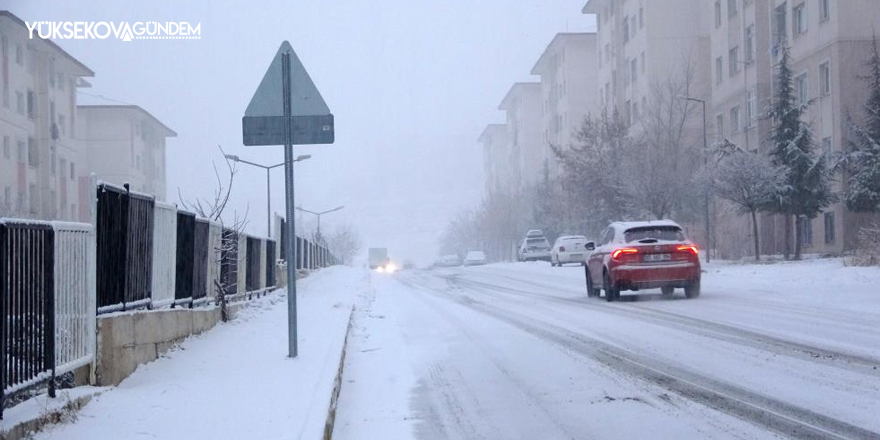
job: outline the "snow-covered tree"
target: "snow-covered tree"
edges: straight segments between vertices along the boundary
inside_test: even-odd
[[[809,103],[799,102],[794,90],[790,51],[787,46],[782,48],[782,57],[779,64],[776,85],[776,95],[770,115],[775,124],[771,137],[771,148],[770,153],[774,164],[785,171],[786,179],[785,185],[781,186],[770,206],[772,211],[785,216],[785,256],[789,257],[791,248],[791,220],[803,217],[814,218],[832,203],[834,196],[831,189],[831,180],[832,174],[825,155],[815,155],[812,134],[808,124],[803,121],[803,115]],[[795,233],[794,259],[800,259],[801,253],[802,222],[796,222]]]
[[[762,154],[745,151],[735,147],[729,154],[723,155],[719,161],[714,163],[703,170],[703,177],[706,181],[715,195],[730,202],[738,215],[749,215],[752,223],[754,247],[756,260],[760,260],[760,238],[757,217],[757,213],[770,204],[774,196],[782,190],[786,180],[784,170],[772,164],[770,158]]]
[[[865,113],[865,119],[863,124],[851,123],[853,135],[850,144],[850,150],[845,158],[845,167],[849,173],[847,181],[848,185],[844,198],[847,208],[856,212],[880,212],[880,53],[875,35],[873,40],[872,53],[868,63],[870,70],[868,99],[864,107]]]

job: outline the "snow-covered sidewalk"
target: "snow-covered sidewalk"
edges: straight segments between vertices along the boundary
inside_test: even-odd
[[[157,438],[215,439],[236,438],[271,439],[317,439],[322,437],[332,390],[352,305],[363,285],[364,270],[333,266],[300,281],[298,298],[299,314],[299,358],[287,359],[287,319],[286,294],[278,292],[254,301],[233,321],[186,341],[163,358],[141,367],[117,387],[97,397],[78,414],[76,422],[55,426],[36,436],[41,439]]]

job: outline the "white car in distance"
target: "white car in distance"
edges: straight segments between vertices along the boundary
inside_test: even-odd
[[[487,259],[485,254],[481,251],[469,251],[466,256],[464,262],[464,266],[472,266],[483,265],[487,264]]]
[[[560,267],[565,264],[575,264],[584,265],[590,252],[595,249],[595,243],[587,240],[586,236],[578,235],[565,235],[556,239],[551,249],[550,261],[551,265]]]

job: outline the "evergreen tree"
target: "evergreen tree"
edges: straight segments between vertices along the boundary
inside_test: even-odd
[[[814,218],[832,203],[834,197],[831,188],[831,175],[825,155],[815,155],[812,134],[808,125],[801,119],[808,104],[799,102],[794,90],[789,47],[783,47],[778,71],[776,97],[770,115],[775,124],[771,138],[772,144],[770,154],[775,165],[782,168],[786,174],[785,185],[781,186],[771,206],[772,210],[785,216],[785,254],[787,258],[790,253],[791,247],[791,219],[806,218]],[[801,259],[801,242],[803,223],[798,221],[795,227],[795,235],[794,258]]]
[[[845,202],[848,209],[858,212],[880,212],[880,53],[875,35],[872,47],[872,55],[868,62],[870,68],[869,87],[869,96],[864,108],[866,114],[864,125],[851,124],[853,132],[853,139],[850,143],[850,151],[845,160],[849,173],[848,186],[845,196]]]

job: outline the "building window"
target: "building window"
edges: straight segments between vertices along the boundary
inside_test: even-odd
[[[739,0],[728,0],[728,14],[729,18],[730,18],[734,17],[737,13],[737,1]]]
[[[805,217],[799,217],[798,221],[800,224],[800,235],[799,240],[802,245],[808,247],[812,245],[813,239],[812,223],[812,219]]]
[[[56,157],[56,153],[52,152],[50,156],[50,169],[51,175],[55,176],[57,172]]]
[[[646,70],[645,63],[645,54],[643,51],[640,56],[641,72],[643,75],[645,72],[645,68]]]
[[[738,54],[738,47],[735,47],[729,50],[729,75],[732,77],[739,73],[740,68],[740,64]]]
[[[6,159],[10,159],[10,138],[7,136],[3,136],[3,157]]]
[[[730,111],[730,124],[732,133],[739,133],[740,127],[739,106],[735,106]]]
[[[29,184],[29,203],[30,213],[34,215],[38,213],[37,189],[35,184]]]
[[[718,57],[716,60],[715,66],[716,70],[716,83],[720,85],[723,81],[723,57]]]
[[[64,91],[65,89],[65,82],[63,74],[59,72],[58,74],[57,72],[57,82],[59,90]]]
[[[800,35],[806,33],[808,28],[806,8],[804,2],[794,7],[793,12],[793,28],[795,35]]]
[[[747,97],[747,115],[749,127],[752,127],[758,116],[757,111],[757,95],[756,91],[749,91]]]
[[[716,139],[719,143],[723,141],[724,137],[724,116],[720,114],[716,116]]]
[[[644,18],[644,9],[645,8],[641,7],[639,9],[639,28],[641,29],[643,28],[645,23]]]
[[[2,54],[2,62],[1,60],[3,66],[8,66],[8,50],[9,46],[8,42],[8,38],[5,34],[0,37],[0,54]],[[3,78],[3,94],[2,98],[4,107],[9,109],[9,89],[8,68],[3,70],[4,77]]]
[[[30,167],[36,168],[39,164],[39,162],[36,139],[32,137],[29,137],[27,146],[28,150],[28,163]]]
[[[17,44],[16,46],[15,61],[19,66],[23,66],[23,50],[21,45]]]
[[[75,180],[75,166],[74,162],[70,162],[69,167],[70,171],[69,174],[70,180]]]
[[[628,42],[630,39],[629,19],[626,17],[624,17],[622,25],[623,40],[624,44]]]
[[[828,244],[833,244],[836,238],[835,221],[835,216],[833,212],[828,212],[824,214],[824,221],[825,243]]]
[[[753,24],[747,27],[745,31],[745,61],[748,65],[754,60],[755,50],[755,25]]]
[[[830,154],[832,150],[832,141],[831,137],[826,137],[822,139],[822,149],[824,154]]]
[[[27,151],[26,146],[24,141],[20,140],[17,141],[18,159],[19,164],[23,164],[27,162]]]
[[[808,74],[804,73],[796,77],[795,82],[795,88],[796,96],[800,105],[806,105],[809,101],[809,91]]]
[[[4,203],[7,208],[7,209],[11,209],[12,203],[12,189],[10,186],[6,186],[4,190]]]
[[[830,77],[831,73],[830,68],[830,62],[825,62],[819,65],[819,79],[820,95],[825,96],[830,94],[831,88],[831,82]]]
[[[634,84],[637,80],[638,76],[638,60],[634,57],[631,61],[631,71],[632,81]]]
[[[36,99],[34,91],[28,89],[27,94],[27,114],[30,119],[34,119],[36,111]]]
[[[66,123],[66,119],[64,115],[60,114],[58,116],[58,125],[60,132],[61,136],[66,136],[67,127]]]
[[[820,10],[820,17],[821,21],[824,21],[830,19],[830,0],[819,0]]]
[[[774,11],[773,32],[776,46],[779,46],[787,40],[787,2],[784,2],[776,7]]]
[[[21,114],[19,115],[24,115],[24,108],[25,110],[24,101],[24,96],[22,92],[16,91],[16,107],[17,113]]]
[[[715,3],[714,7],[715,17],[715,25],[716,27],[720,27],[722,23],[722,13],[721,0],[716,0]]]
[[[635,37],[637,30],[637,19],[635,15],[633,15],[630,19],[630,27],[631,37]]]

